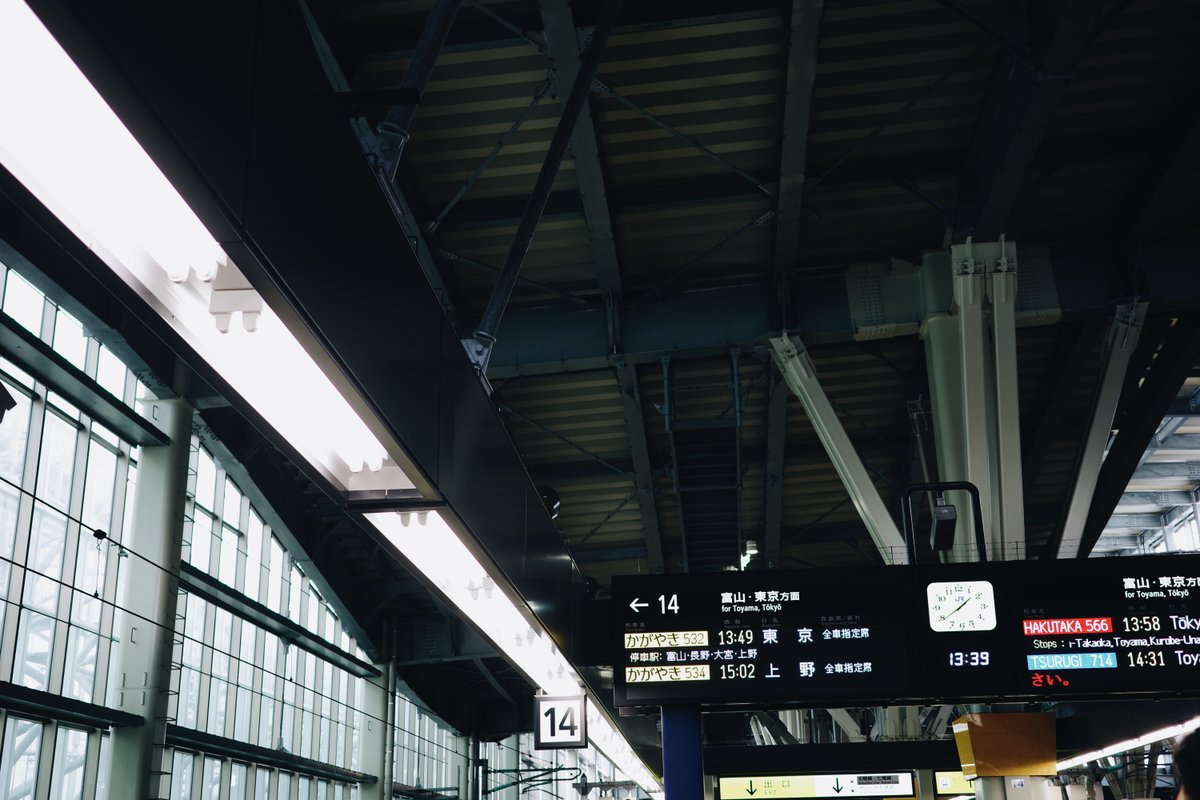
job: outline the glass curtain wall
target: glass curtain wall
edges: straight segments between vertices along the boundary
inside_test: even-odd
[[[137,450],[10,361],[0,357],[0,381],[16,403],[0,421],[0,681],[96,705],[108,704],[108,665],[113,646],[114,601],[119,559],[127,553],[121,548],[136,471]],[[108,737],[102,731],[0,712],[0,798],[107,798]],[[37,337],[123,403],[133,407],[148,391],[107,347],[86,334],[81,323],[51,301],[22,276],[0,264],[0,312]]]
[[[254,621],[217,607],[200,596],[183,591],[179,601],[172,708],[169,712],[179,726],[354,771],[360,770],[359,736],[363,723],[363,679],[278,637]],[[341,650],[361,658],[365,655],[342,626],[339,619],[260,513],[207,449],[193,439],[188,501],[183,537],[183,560],[247,598],[283,615]],[[177,751],[172,781],[179,796],[207,797],[212,784],[233,794],[262,791],[256,765],[224,765],[208,756]],[[268,797],[356,797],[349,785],[316,780],[307,775],[272,772]]]
[[[114,615],[121,561],[139,555],[126,548],[139,451],[12,362],[0,356],[0,381],[17,403],[0,420],[0,681],[100,706],[114,704]],[[228,612],[195,595],[181,592],[175,627],[170,720],[180,726],[355,771],[361,770],[364,680],[285,641],[248,618]],[[313,583],[235,481],[200,443],[193,439],[182,560],[246,597],[284,616],[361,661],[367,658]],[[110,752],[108,732],[0,711],[0,800],[107,798]],[[39,338],[122,403],[137,411],[151,393],[112,351],[25,278],[0,263],[0,312]],[[356,785],[178,749],[172,755],[171,797],[331,800],[358,798]],[[395,780],[411,785],[465,787],[466,743],[432,715],[398,695],[395,759]]]
[[[419,706],[401,687],[395,695],[395,719],[393,761],[393,775],[395,781],[408,787],[438,790],[444,794],[466,793],[467,740],[460,736],[426,709]],[[454,787],[454,792],[447,792],[449,787]]]

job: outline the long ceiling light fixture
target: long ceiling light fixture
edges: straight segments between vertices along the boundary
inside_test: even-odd
[[[1092,761],[1116,755],[1152,744],[1184,735],[1200,728],[1200,715],[1184,722],[1151,731],[1138,737],[1118,742],[1100,749],[1078,755],[1057,763],[1057,770],[1061,772],[1082,766]]]
[[[42,202],[98,257],[173,327],[175,331],[330,482],[343,489],[414,489],[414,483],[399,465],[408,461],[401,450],[389,451],[377,420],[373,431],[325,372],[254,289],[137,141],[23,0],[0,0],[0,106],[5,112],[0,131],[0,162]]]
[[[574,695],[587,691],[585,683],[523,601],[516,600],[495,580],[481,561],[464,543],[464,537],[455,532],[443,517],[435,511],[412,513],[381,512],[363,515],[403,557],[425,576],[435,590],[454,606],[536,686],[550,695]],[[650,794],[656,795],[663,790],[659,781],[632,749],[594,695],[589,698],[587,728],[589,741],[623,773]]]

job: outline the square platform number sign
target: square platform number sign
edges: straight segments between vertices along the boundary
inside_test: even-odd
[[[536,724],[534,742],[534,747],[539,750],[550,749],[583,748],[587,746],[586,716],[586,696],[580,695],[565,697],[539,696],[535,697],[536,705]]]

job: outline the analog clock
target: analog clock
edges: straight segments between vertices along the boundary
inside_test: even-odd
[[[965,580],[961,581],[930,582],[927,587],[927,604],[930,628],[937,632],[993,630],[996,626],[996,618],[993,586],[990,582],[982,580]]]

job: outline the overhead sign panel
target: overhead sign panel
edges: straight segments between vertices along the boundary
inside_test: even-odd
[[[924,566],[615,577],[612,590],[620,625],[614,661],[617,705],[706,704],[827,705],[831,702],[980,699],[1200,695],[1200,556],[1153,557]]]
[[[811,775],[785,775],[742,777],[723,777],[718,780],[721,800],[762,800],[766,798],[828,798],[851,797],[889,797],[913,795],[913,777],[911,772]]]
[[[534,747],[539,750],[550,749],[578,749],[587,747],[587,729],[586,696],[582,695],[557,697],[540,695],[535,697],[536,727],[534,731]]]

